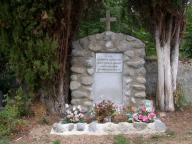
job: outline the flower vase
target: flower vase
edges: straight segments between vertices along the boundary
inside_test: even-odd
[[[107,116],[104,120],[104,122],[112,122],[112,120],[111,116]]]

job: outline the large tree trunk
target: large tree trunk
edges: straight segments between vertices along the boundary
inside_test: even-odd
[[[164,53],[163,50],[165,49],[161,48],[159,34],[160,31],[157,29],[155,33],[156,48],[157,54],[158,70],[158,74],[157,89],[157,102],[159,107],[163,112],[165,109],[165,103],[164,100],[165,102],[164,98],[165,100],[164,87],[164,67],[163,58],[164,60],[163,53]]]
[[[171,18],[168,24],[170,25],[166,28],[166,32],[164,33],[168,34],[163,38],[167,38],[162,42],[162,40],[160,35],[162,28],[161,30],[161,26],[157,27],[156,28],[155,33],[155,37],[158,65],[158,74],[157,93],[157,99],[158,105],[161,111],[173,111],[175,110],[174,105],[174,96],[173,94],[176,89],[176,81],[178,65],[179,53],[179,42],[180,28],[178,28],[176,34],[174,43],[174,47],[170,47],[172,46],[172,35],[173,27],[172,29],[173,22]]]
[[[179,58],[179,53],[180,37],[180,29],[181,31],[180,24],[177,28],[174,41],[174,44],[171,50],[171,61],[172,75],[172,79],[173,89],[174,93],[176,91],[177,75],[178,68]]]

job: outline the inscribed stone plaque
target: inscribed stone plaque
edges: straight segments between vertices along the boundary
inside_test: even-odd
[[[121,104],[123,103],[122,94],[122,89],[123,91],[122,84],[122,71],[123,59],[123,55],[120,53],[97,53],[96,56],[96,72],[94,78],[94,103],[98,103],[104,100],[109,100],[116,104]]]
[[[101,73],[117,73],[122,72],[123,60],[123,58],[121,57],[123,57],[121,53],[97,53],[96,56],[96,72]]]

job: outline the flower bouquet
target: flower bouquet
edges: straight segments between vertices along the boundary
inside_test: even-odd
[[[147,125],[147,123],[151,123],[154,122],[154,121],[156,117],[156,115],[154,111],[151,112],[147,111],[145,105],[142,105],[137,112],[133,113],[130,114],[129,112],[128,117],[128,121],[133,123],[133,126],[138,129],[144,129]]]
[[[70,107],[67,103],[65,106],[66,110],[64,116],[63,124],[64,123],[75,123],[82,122],[80,123],[84,122],[84,115],[81,111],[81,107],[80,105],[78,106],[72,106]]]

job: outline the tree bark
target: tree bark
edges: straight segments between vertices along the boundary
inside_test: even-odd
[[[173,77],[171,55],[171,51],[172,25],[173,22],[171,18],[168,24],[169,24],[166,30],[168,30],[164,33],[167,35],[163,38],[165,38],[163,42],[162,41],[160,38],[160,34],[162,30],[160,25],[156,27],[155,34],[156,49],[157,53],[158,69],[158,74],[157,93],[157,97],[158,105],[161,111],[173,111],[175,110],[174,106],[173,89]]]
[[[180,37],[180,24],[177,29],[175,39],[174,44],[171,50],[171,62],[172,74],[172,78],[173,92],[177,91],[176,90],[177,85],[176,87],[177,77],[178,68],[179,58],[179,53]]]
[[[164,111],[165,110],[165,106],[164,99],[165,98],[164,91],[164,65],[162,60],[164,59],[163,56],[163,50],[160,45],[160,30],[158,29],[156,29],[155,34],[156,48],[157,54],[158,70],[158,74],[157,89],[157,103],[160,109],[160,110]]]

